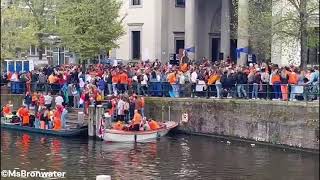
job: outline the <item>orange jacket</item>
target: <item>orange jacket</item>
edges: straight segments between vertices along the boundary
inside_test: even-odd
[[[113,84],[117,84],[119,81],[119,74],[114,74],[112,77],[112,82]]]
[[[181,65],[180,70],[185,73],[186,72],[188,71],[188,65],[189,64],[185,63]]]
[[[208,80],[208,85],[210,85],[215,84],[215,83],[219,78],[219,76],[217,75],[211,75]]]
[[[156,130],[160,128],[159,124],[155,121],[153,120],[152,119],[149,123],[150,129],[152,130]]]
[[[52,129],[56,130],[60,130],[62,126],[61,121],[61,113],[60,112],[56,110],[54,113],[54,128]]]
[[[23,124],[28,124],[29,122],[29,110],[26,108],[24,108],[20,110],[20,115],[22,116]]]
[[[123,72],[123,73],[119,75],[120,83],[121,84],[128,84],[128,75],[127,74]]]
[[[11,110],[8,104],[4,106],[3,109],[3,113],[5,116],[11,114]]]
[[[133,119],[133,123],[134,125],[139,124],[140,124],[142,120],[142,116],[138,113],[135,113]]]
[[[122,130],[124,126],[123,125],[119,120],[115,125],[114,123],[113,129],[118,130]]]
[[[289,84],[297,84],[298,82],[298,77],[296,73],[294,72],[290,72],[292,73],[288,73],[289,78],[288,81]]]
[[[171,84],[176,84],[176,80],[177,81],[175,73],[170,73],[168,76],[168,82]]]
[[[272,77],[271,81],[273,85],[275,82],[281,82],[280,77],[280,75],[278,74],[274,74]]]

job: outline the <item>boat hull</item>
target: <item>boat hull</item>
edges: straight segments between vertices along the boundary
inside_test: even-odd
[[[103,135],[103,140],[109,142],[144,142],[156,139],[166,135],[172,129],[176,127],[177,127],[178,124],[174,122],[166,122],[166,127],[162,128],[158,130],[148,131],[125,131],[113,130],[107,129],[105,133]]]
[[[86,126],[80,128],[65,130],[58,130],[60,131],[52,130],[48,130],[35,128],[31,127],[16,125],[1,123],[1,129],[8,129],[12,130],[29,132],[34,133],[49,135],[55,136],[66,137],[70,137],[85,136],[88,132],[88,127]]]

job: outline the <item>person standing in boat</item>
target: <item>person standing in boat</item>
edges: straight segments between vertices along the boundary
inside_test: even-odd
[[[125,115],[124,113],[125,103],[123,99],[123,96],[121,95],[117,104],[117,120],[119,120],[123,122],[124,120],[124,115]]]
[[[139,110],[135,110],[135,113],[133,118],[131,122],[131,126],[130,130],[134,131],[138,131],[140,130],[140,126],[142,121],[142,117],[140,112]]]
[[[24,106],[25,104],[28,109],[29,109],[32,102],[32,98],[29,92],[26,92],[26,96],[24,98]]]
[[[67,107],[61,107],[63,108],[61,116],[62,124],[62,129],[66,129],[66,123],[68,119],[68,112],[66,108]]]
[[[53,130],[61,130],[62,123],[61,122],[61,116],[63,107],[61,106],[56,106],[56,109],[54,113],[53,120],[54,126]]]
[[[30,116],[28,108],[25,106],[23,106],[23,107],[19,112],[20,117],[22,117],[22,125],[25,126],[29,126],[29,114]]]

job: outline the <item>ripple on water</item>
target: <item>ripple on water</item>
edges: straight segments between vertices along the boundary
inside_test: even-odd
[[[155,142],[134,144],[110,143],[85,139],[66,139],[51,137],[46,137],[41,140],[42,136],[30,134],[30,140],[26,143],[21,141],[22,134],[17,132],[2,131],[0,135],[5,135],[6,138],[2,138],[2,147],[4,146],[3,141],[7,144],[5,148],[1,148],[1,163],[5,169],[12,169],[18,166],[21,168],[27,166],[31,169],[39,169],[43,171],[59,170],[67,172],[67,179],[94,179],[97,174],[107,174],[117,179],[153,179],[211,179],[216,176],[219,179],[239,179],[240,177],[244,179],[276,179],[279,177],[285,177],[285,179],[319,179],[319,155],[313,155],[279,150],[256,146],[253,148],[248,144],[238,144],[234,142],[228,146],[226,143],[216,139],[200,137],[182,136],[164,137]]]

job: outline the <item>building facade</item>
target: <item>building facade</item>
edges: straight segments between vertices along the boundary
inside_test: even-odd
[[[125,35],[121,37],[119,41],[119,48],[112,50],[111,55],[112,58],[127,60],[139,59],[144,60],[150,59],[151,60],[158,59],[164,62],[168,61],[172,54],[178,54],[180,49],[186,49],[192,51],[187,54],[192,59],[197,60],[206,57],[213,60],[225,59],[229,56],[240,64],[246,64],[249,50],[249,36],[248,29],[249,25],[248,14],[249,0],[238,0],[237,18],[238,26],[234,33],[231,33],[231,18],[235,12],[233,8],[232,0],[123,0],[123,5],[120,11],[121,17],[125,17],[124,21]],[[300,63],[298,42],[293,43],[290,47],[286,45],[286,42],[274,42],[272,48],[272,57],[271,62],[284,65],[294,62],[291,59],[295,59],[294,64]],[[319,51],[317,51],[318,56],[319,58]],[[319,23],[315,26],[319,27]]]
[[[123,0],[123,4],[120,15],[125,17],[124,22],[124,26],[126,33],[119,41],[119,48],[112,51],[111,56],[118,59],[129,60],[135,59],[150,60],[158,59],[164,61],[168,61],[171,54],[178,54],[180,49],[187,49],[191,50],[188,54],[191,59],[199,59],[202,57],[207,57],[214,60],[219,60],[219,53],[223,53],[224,58],[231,55],[236,58],[235,55],[237,44],[237,40],[230,38],[230,26],[231,0]]]

